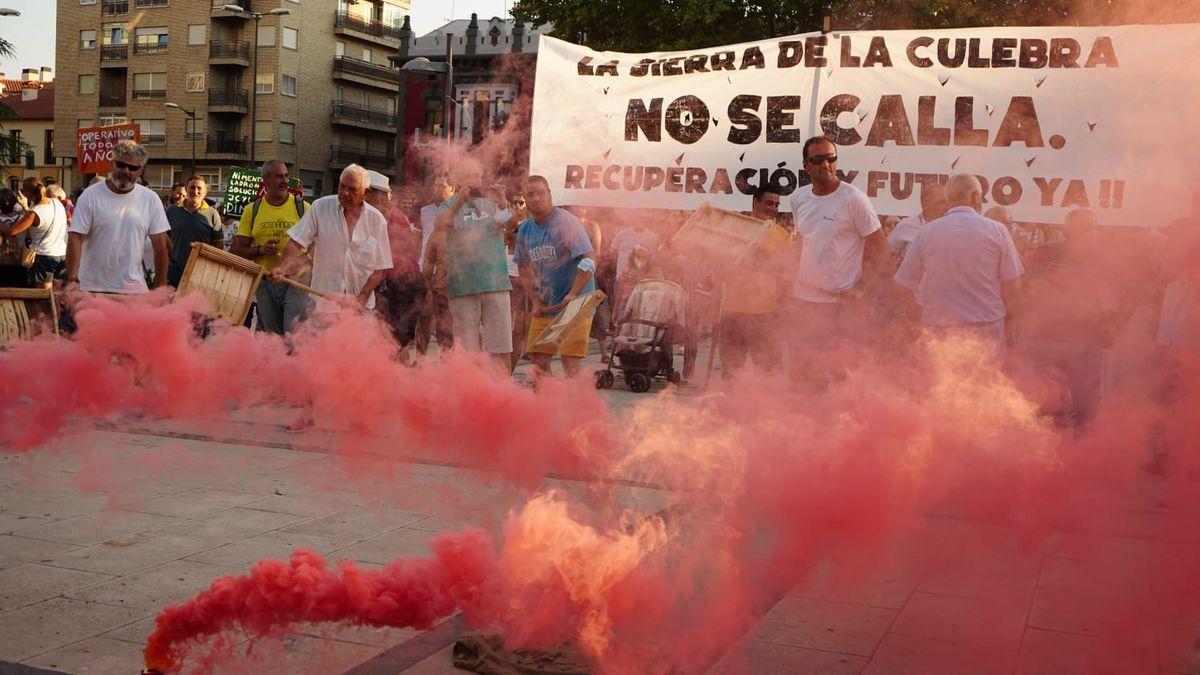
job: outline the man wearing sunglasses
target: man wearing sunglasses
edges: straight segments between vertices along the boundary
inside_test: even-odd
[[[812,182],[793,193],[790,204],[797,234],[802,238],[800,260],[793,287],[792,370],[794,377],[820,385],[820,380],[830,374],[821,355],[846,333],[842,325],[847,321],[846,302],[862,294],[865,258],[873,273],[886,247],[880,221],[866,195],[852,185],[841,181],[837,175],[837,146],[825,136],[809,138],[803,146],[804,165]]]
[[[77,203],[68,233],[67,260],[67,290],[77,287],[87,291],[123,294],[140,294],[148,291],[142,268],[142,252],[148,236],[154,251],[154,287],[164,286],[168,279],[170,227],[161,201],[153,191],[137,182],[147,161],[147,154],[142,146],[130,140],[123,140],[113,148],[113,168],[104,181],[94,183],[83,192]]]

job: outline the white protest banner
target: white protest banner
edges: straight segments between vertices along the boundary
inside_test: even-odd
[[[841,176],[867,193],[880,214],[918,213],[920,185],[960,172],[974,173],[986,182],[986,205],[1006,205],[1018,220],[1055,223],[1075,208],[1093,208],[1102,224],[1160,226],[1186,213],[1200,180],[1195,160],[1200,141],[1185,125],[1199,101],[1200,25],[997,28],[807,34],[689,52],[630,54],[597,51],[543,36],[539,49],[532,127],[531,172],[546,176],[561,204],[692,209],[706,201],[727,209],[749,210],[749,193],[766,182],[790,191],[807,182],[800,148],[807,137],[823,133],[837,141]]]

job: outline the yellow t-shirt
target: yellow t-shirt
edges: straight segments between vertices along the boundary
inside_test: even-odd
[[[235,236],[251,237],[256,246],[261,246],[272,240],[276,240],[277,255],[258,257],[255,262],[270,271],[281,261],[283,251],[288,241],[287,231],[301,219],[297,212],[294,198],[290,194],[287,200],[280,206],[273,206],[264,198],[259,209],[256,221],[251,223],[253,211],[253,202],[247,204]],[[305,210],[310,206],[308,202],[304,202]]]
[[[776,275],[759,269],[764,263],[785,252],[791,244],[791,234],[777,224],[772,224],[771,229],[759,245],[740,266],[727,275],[723,311],[732,313],[753,314],[766,314],[777,310],[780,305],[780,282]]]

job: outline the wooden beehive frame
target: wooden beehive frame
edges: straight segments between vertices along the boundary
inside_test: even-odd
[[[30,321],[30,305],[34,303],[48,303],[54,335],[59,333],[57,304],[51,289],[32,289],[0,288],[0,347],[15,341],[33,339],[35,322]]]
[[[705,203],[688,219],[672,240],[672,248],[679,251],[698,250],[712,260],[726,263],[730,266],[739,265],[757,247],[770,231],[771,225],[769,221],[761,220],[739,213],[718,208]]]
[[[593,310],[601,304],[606,296],[602,291],[596,290],[573,299],[537,337],[534,341],[532,347],[540,349],[545,349],[551,347],[558,349],[572,337]]]
[[[193,292],[200,292],[209,303],[207,315],[224,318],[234,325],[241,325],[245,320],[263,274],[263,268],[253,262],[206,244],[192,243],[190,255],[177,290],[177,297],[183,297]]]

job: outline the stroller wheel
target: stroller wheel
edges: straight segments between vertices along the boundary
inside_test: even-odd
[[[611,389],[615,382],[615,378],[612,372],[605,370],[595,371],[594,377],[596,389]]]
[[[640,373],[633,373],[628,380],[628,384],[631,390],[637,393],[643,393],[649,390],[651,385],[650,379],[646,374]]]

